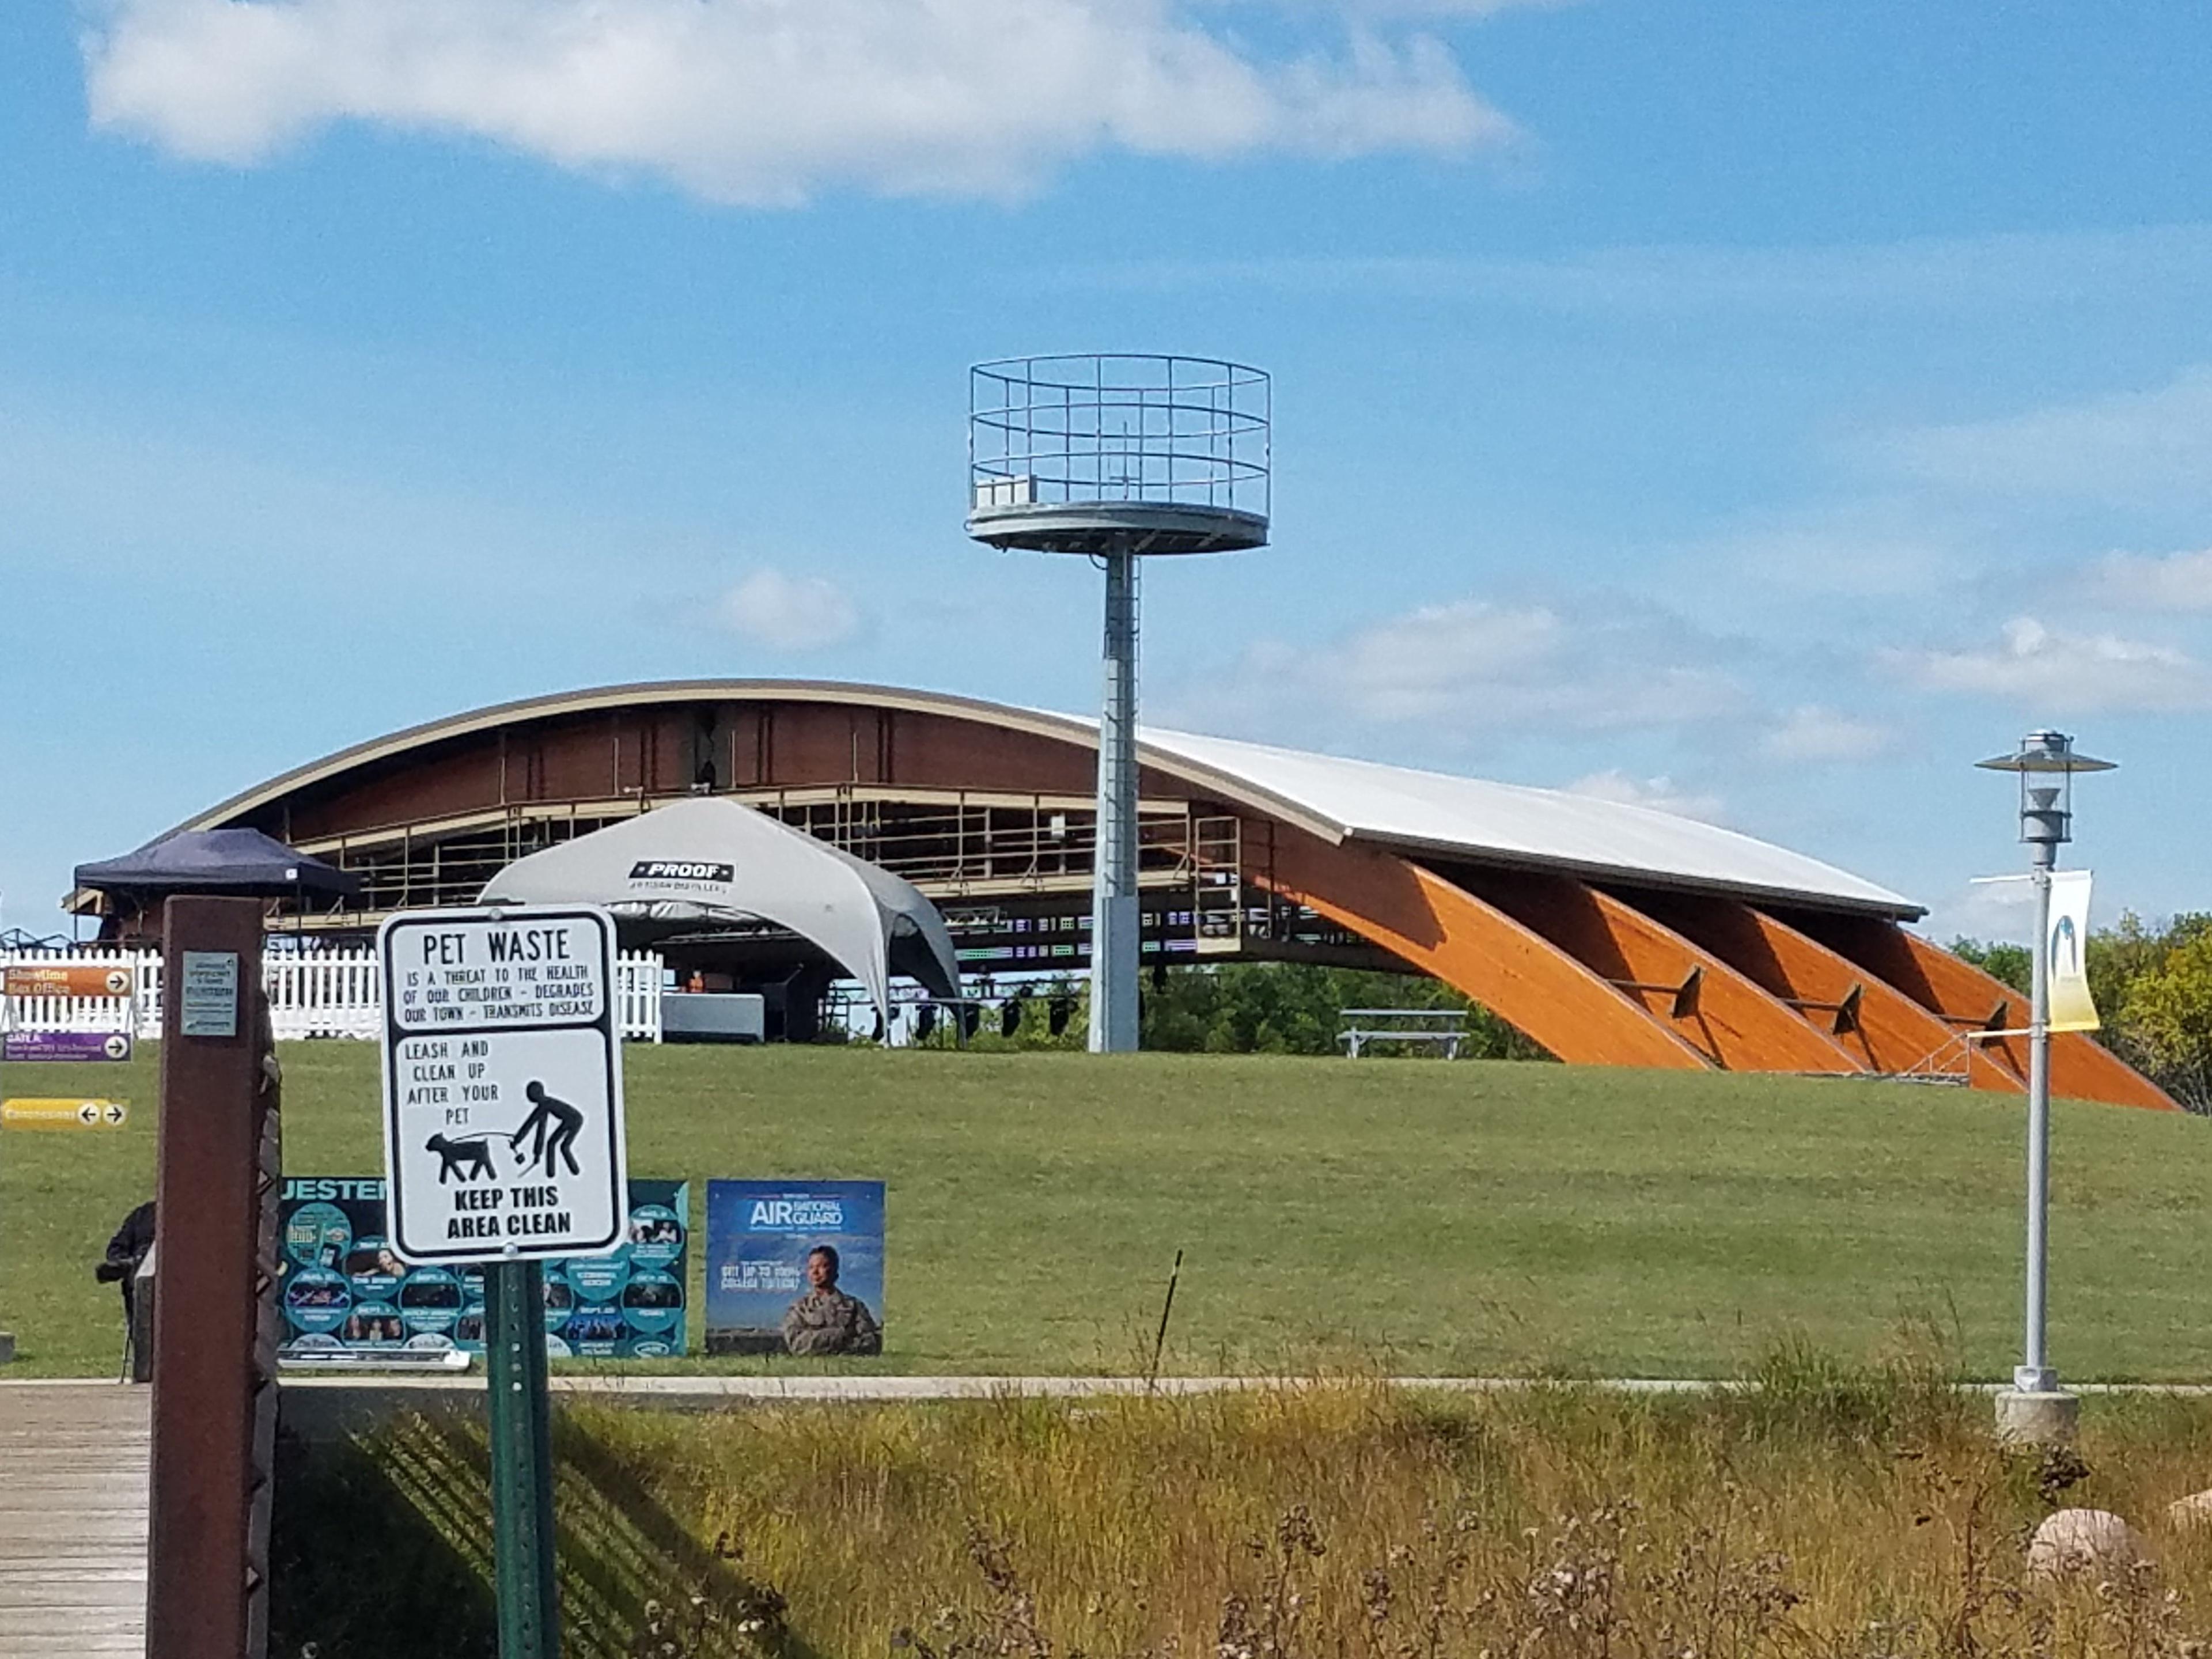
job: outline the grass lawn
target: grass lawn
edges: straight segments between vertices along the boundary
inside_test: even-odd
[[[1637,1073],[1533,1064],[1149,1055],[1099,1061],[1085,1055],[633,1046],[628,1054],[633,1172],[693,1180],[696,1224],[709,1176],[882,1178],[890,1183],[887,1352],[870,1368],[910,1372],[1128,1371],[1143,1366],[1170,1260],[1187,1251],[1168,1348],[1170,1370],[1364,1367],[1435,1373],[1731,1374],[1786,1334],[1853,1358],[1881,1350],[1907,1321],[1928,1322],[1977,1375],[2006,1375],[2017,1342],[2022,1111],[2017,1100],[1901,1085]],[[2203,1224],[2212,1122],[2066,1102],[2054,1114],[2053,1358],[2069,1378],[2195,1378],[2212,1373],[2212,1231]],[[8,1066],[8,1096],[86,1094],[128,1099],[134,1115],[121,1132],[0,1133],[0,1326],[18,1334],[16,1375],[112,1375],[120,1341],[116,1295],[89,1277],[109,1231],[151,1187],[157,1061],[152,1044],[130,1066]],[[326,1042],[284,1047],[289,1174],[378,1173],[375,1048]]]

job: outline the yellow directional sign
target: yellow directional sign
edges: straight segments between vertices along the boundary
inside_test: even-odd
[[[118,1128],[128,1120],[127,1103],[104,1100],[70,1098],[17,1098],[0,1102],[0,1127],[9,1128],[64,1130]]]

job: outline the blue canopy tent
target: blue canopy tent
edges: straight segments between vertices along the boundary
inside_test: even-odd
[[[158,910],[161,900],[179,894],[292,899],[304,910],[317,900],[343,901],[359,897],[362,884],[358,875],[296,850],[253,829],[176,832],[118,858],[77,866],[74,875],[78,889],[100,891],[109,901],[112,924],[122,916]]]

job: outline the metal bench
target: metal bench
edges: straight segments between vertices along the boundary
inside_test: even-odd
[[[1379,1042],[1426,1044],[1442,1048],[1445,1059],[1456,1059],[1467,1035],[1465,1011],[1445,1009],[1343,1008],[1339,1018],[1347,1023],[1336,1039],[1346,1047],[1347,1058],[1359,1059],[1369,1046]]]

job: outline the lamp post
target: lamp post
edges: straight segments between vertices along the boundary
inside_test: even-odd
[[[2077,773],[2114,770],[2115,763],[2075,752],[2072,737],[2054,730],[2029,732],[2015,752],[1976,763],[1980,769],[2015,773],[2019,777],[2021,841],[2029,847],[2037,920],[2032,956],[2025,1303],[2023,1361],[2014,1371],[2013,1389],[1999,1394],[1996,1408],[2000,1434],[2018,1440],[2047,1443],[2069,1438],[2079,1410],[2077,1398],[2063,1391],[2046,1352],[2047,1220],[2050,1096],[2049,1068],[2051,877],[2059,846],[2071,840],[2071,779]]]

